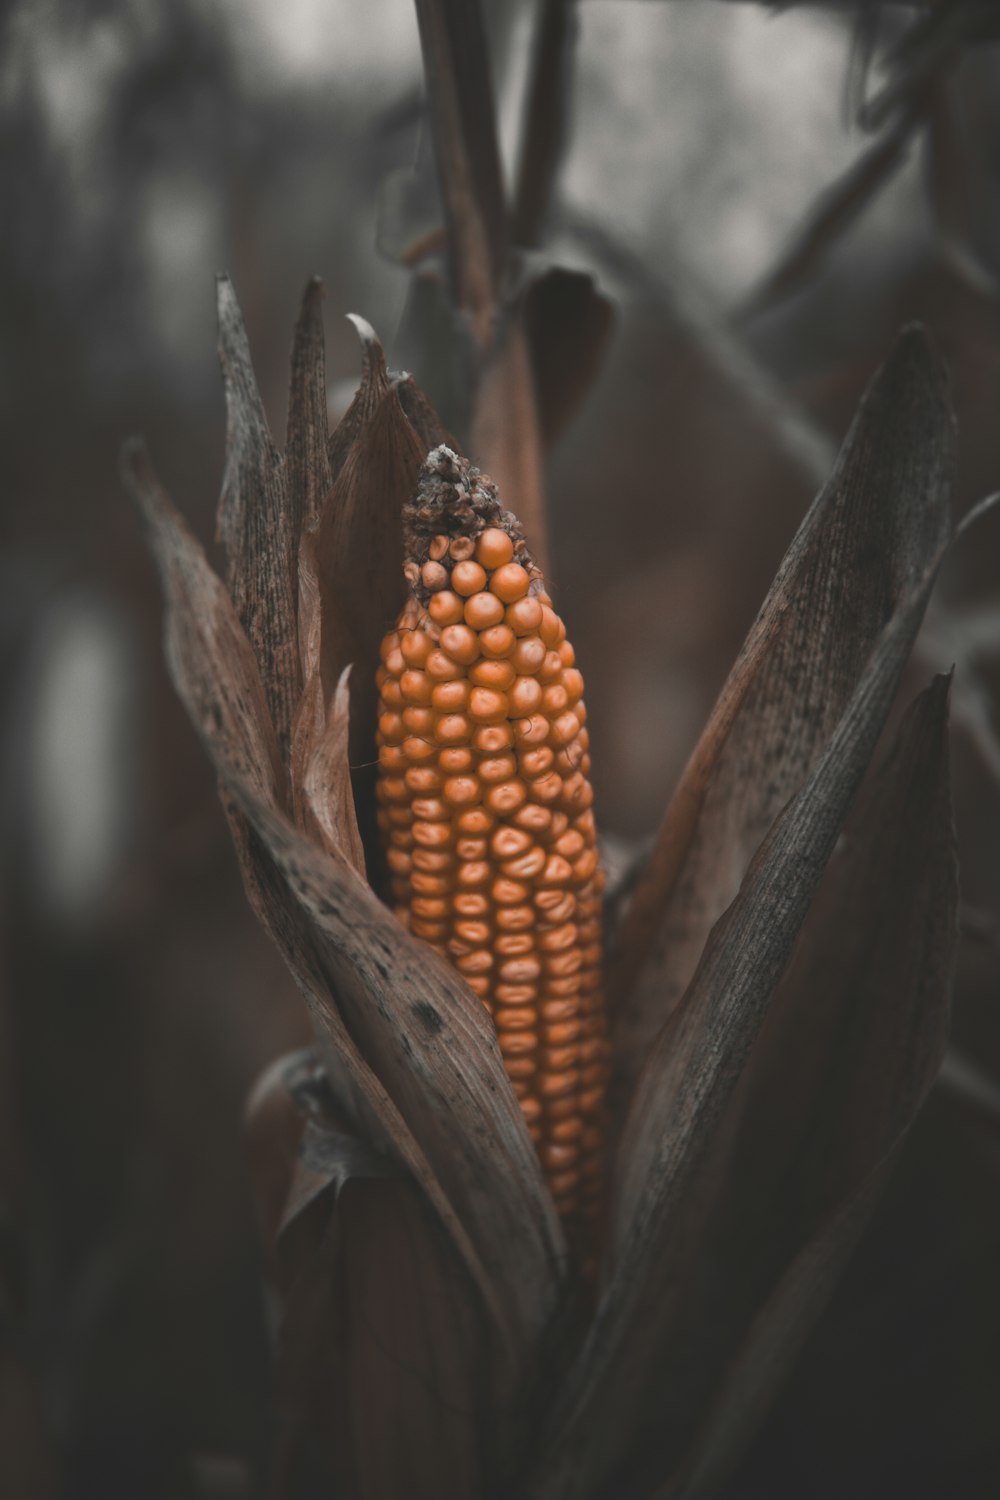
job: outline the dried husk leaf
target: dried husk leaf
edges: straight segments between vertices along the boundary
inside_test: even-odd
[[[401,611],[405,593],[401,520],[403,505],[414,491],[418,472],[426,453],[404,414],[396,391],[389,387],[361,428],[344,460],[317,528],[315,561],[319,582],[321,618],[321,674],[325,698],[329,698],[345,665],[355,665],[351,709],[350,757],[358,822],[372,868],[377,868],[374,788],[376,773],[374,756],[377,697],[375,678],[381,641]]]
[[[285,1309],[279,1353],[277,1448],[270,1491],[275,1500],[298,1500],[323,1478],[329,1488],[360,1497],[481,1493],[493,1349],[473,1286],[415,1185],[369,1144],[351,1133],[337,1112],[314,1053],[306,1051],[280,1059],[262,1076],[248,1105],[245,1131],[262,1233]]]
[[[279,1363],[279,1445],[277,1470],[271,1492],[275,1500],[298,1500],[305,1494],[326,1493],[350,1496],[352,1500],[395,1500],[402,1495],[434,1500],[449,1494],[477,1500],[496,1473],[496,1459],[489,1451],[492,1348],[463,1269],[413,1182],[371,1179],[345,1170],[322,1222],[315,1207],[311,1243],[299,1242],[295,1277],[288,1289]]]
[[[800,527],[676,790],[622,926],[609,992],[620,998],[616,1035],[620,1092],[625,1096],[653,1038],[677,1005],[691,978],[709,930],[736,895],[751,856],[784,802],[801,786],[863,677],[886,623],[905,614],[914,590],[925,589],[948,534],[947,498],[955,465],[955,437],[944,371],[920,328],[904,330],[887,362],[866,393],[831,475]]]
[[[219,351],[224,380],[227,412],[226,462],[217,520],[218,537],[226,549],[228,586],[238,617],[255,654],[270,714],[281,749],[283,765],[287,765],[292,723],[301,688],[297,641],[297,559],[301,517],[297,502],[290,500],[284,461],[273,443],[253,373],[245,328],[231,282],[223,275],[218,280]]]
[[[313,278],[306,287],[293,341],[286,446],[286,473],[290,505],[297,531],[297,622],[299,658],[303,691],[292,722],[290,752],[293,813],[298,825],[316,831],[301,794],[308,766],[325,728],[326,718],[320,671],[320,596],[315,554],[315,527],[333,480],[330,460],[322,309],[323,285],[319,278]]]
[[[513,1367],[523,1372],[557,1298],[564,1243],[523,1118],[504,1071],[492,1026],[482,1006],[452,969],[407,934],[359,877],[342,851],[326,852],[302,836],[275,801],[274,745],[256,667],[224,589],[153,476],[142,453],[130,451],[125,476],[146,517],[168,600],[167,653],[176,686],[219,773],[225,802],[241,816],[232,820],[249,895],[308,1000],[321,1055],[339,1096],[369,1139],[388,1144],[428,1195],[505,1337]]]
[[[389,387],[390,381],[382,345],[371,325],[359,315],[353,314],[347,316],[362,345],[363,359],[362,374],[357,391],[348,409],[329,438],[328,447],[329,462],[332,479],[337,479],[354,442],[370,421]]]
[[[611,1273],[592,1331],[567,1389],[554,1461],[540,1494],[591,1494],[626,1457],[657,1390],[653,1377],[669,1353],[665,1340],[677,1290],[672,1275],[697,1227],[704,1191],[699,1177],[842,824],[880,734],[946,544],[952,434],[939,368],[919,333],[903,337],[857,420],[834,478],[855,491],[842,502],[859,525],[857,494],[886,510],[877,548],[859,558],[850,542],[853,529],[819,533],[833,552],[833,567],[819,569],[823,588],[807,590],[812,618],[798,617],[788,580],[819,567],[812,544],[824,497],[808,519],[774,587],[781,609],[764,609],[710,727],[706,760],[711,764],[754,680],[794,711],[771,668],[770,653],[801,685],[811,663],[811,630],[816,632],[819,672],[827,693],[848,691],[847,703],[803,784],[776,819],[750,865],[737,897],[714,927],[682,1004],[654,1042],[633,1099],[621,1142],[612,1225]],[[844,592],[858,595],[856,611],[839,628],[856,636],[833,653],[825,632]],[[684,833],[690,840],[705,789],[697,756]],[[859,587],[853,571],[865,563],[881,572],[883,588]],[[780,785],[782,737],[776,738],[763,768]],[[869,616],[888,607],[891,618],[871,645]],[[795,758],[795,737],[785,741],[785,752]],[[944,452],[927,441],[928,426]],[[834,654],[837,672],[823,659]]]
[[[313,750],[304,773],[302,786],[303,800],[311,815],[313,829],[324,848],[331,854],[344,853],[359,876],[365,877],[365,855],[355,813],[348,757],[350,706],[348,683],[350,668],[345,668],[331,702],[324,730]]]
[[[891,755],[871,780],[851,820],[844,849],[833,860],[807,920],[802,942],[769,1011],[707,1175],[716,1189],[705,1194],[700,1250],[687,1267],[675,1261],[672,1283],[679,1288],[669,1337],[670,1361],[658,1385],[657,1445],[676,1471],[670,1497],[708,1495],[731,1467],[812,1327],[873,1208],[889,1166],[939,1070],[947,1039],[950,995],[958,935],[958,896],[947,755],[948,680],[940,677],[907,712]],[[677,1465],[693,1426],[699,1429],[686,1459]],[[711,1396],[710,1416],[698,1423]]]
[[[327,628],[331,612],[346,623],[354,639],[358,677],[374,678],[380,642],[404,603],[403,559],[401,517],[403,503],[412,494],[425,452],[403,412],[396,391],[390,388],[381,396],[371,414],[360,427],[340,469],[319,523],[316,560],[321,582],[321,605],[323,620],[322,661],[324,683],[328,693],[352,658],[344,659],[342,642]],[[375,742],[372,728],[369,746]]]
[[[332,472],[329,455],[329,436],[322,309],[324,287],[319,277],[313,277],[306,287],[294,334],[286,438],[286,473],[293,532],[297,548],[302,529],[315,523],[332,483]]]

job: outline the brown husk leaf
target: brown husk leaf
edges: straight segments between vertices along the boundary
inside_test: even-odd
[[[254,377],[242,316],[229,277],[218,277],[219,351],[224,380],[227,412],[226,463],[217,517],[217,533],[226,550],[228,587],[238,617],[253,648],[270,715],[281,750],[283,766],[287,766],[292,722],[301,687],[297,642],[297,562],[301,512],[299,499],[290,500],[284,461],[273,443]],[[282,777],[282,801],[288,800]]]
[[[866,394],[833,470],[795,537],[674,794],[622,925],[608,988],[620,1007],[616,1025],[619,1094],[627,1095],[648,1048],[686,990],[712,925],[735,897],[754,851],[787,799],[802,785],[858,687],[889,622],[902,620],[917,594],[924,598],[948,534],[947,499],[955,466],[955,436],[944,371],[920,329],[906,329]],[[912,638],[902,635],[892,649],[905,659]]]
[[[731,900],[732,867],[719,880],[706,861],[709,848],[719,860],[755,826],[763,800],[784,799],[804,772],[808,775],[772,824],[727,912],[716,922],[682,1003],[653,1042],[623,1130],[612,1218],[611,1272],[596,1319],[564,1398],[553,1460],[540,1494],[589,1494],[625,1460],[658,1398],[656,1373],[667,1356],[676,1300],[704,1209],[703,1169],[843,822],[881,731],[946,543],[953,434],[941,369],[919,332],[906,332],[862,407],[831,481],[800,531],[668,815],[658,870],[682,869],[686,943],[718,902]],[[682,856],[704,839],[706,857],[694,881]],[[827,738],[817,741],[817,718]]]
[[[802,943],[775,997],[724,1129],[719,1154],[706,1170],[714,1189],[706,1202],[702,1236],[707,1247],[689,1267],[675,1313],[670,1372],[661,1381],[658,1444],[675,1455],[671,1499],[712,1494],[765,1411],[818,1315],[870,1214],[899,1146],[938,1073],[947,1040],[950,997],[958,937],[958,896],[947,748],[948,679],[939,678],[908,710],[890,757],[873,776],[850,823],[844,849],[833,860],[806,923]],[[676,1464],[694,1422],[698,1429],[684,1461]],[[710,1395],[709,1415],[698,1423]]]
[[[558,1295],[563,1239],[524,1122],[503,1068],[492,1025],[483,1007],[449,966],[408,935],[357,874],[343,849],[324,850],[306,839],[279,809],[275,797],[275,742],[253,656],[224,589],[156,481],[140,448],[126,455],[126,480],[144,513],[168,600],[167,653],[175,684],[218,771],[250,899],[307,997],[324,1065],[349,1117],[367,1139],[386,1147],[414,1174],[436,1210],[506,1340],[509,1365],[523,1377]]]

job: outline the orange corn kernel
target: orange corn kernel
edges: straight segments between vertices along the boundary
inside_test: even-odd
[[[596,1213],[600,1200],[608,1048],[601,985],[601,875],[592,813],[582,675],[517,521],[503,509],[491,481],[442,446],[428,456],[416,495],[404,513],[405,573],[411,594],[396,629],[383,640],[379,673],[379,825],[384,839],[395,908],[405,925],[450,959],[493,1018],[502,1057],[559,1209],[571,1226]]]

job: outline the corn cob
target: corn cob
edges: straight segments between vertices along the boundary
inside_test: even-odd
[[[427,457],[413,501],[404,510],[405,571],[411,594],[395,628],[383,640],[380,665],[378,816],[395,912],[407,927],[453,963],[492,1016],[505,1065],[561,1215],[570,1224],[592,1222],[600,1205],[607,1045],[602,985],[601,874],[596,842],[582,676],[516,518],[502,508],[493,482],[442,444]]]

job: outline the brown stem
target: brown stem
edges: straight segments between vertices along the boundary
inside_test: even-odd
[[[538,244],[550,203],[556,174],[566,137],[571,75],[571,53],[577,30],[575,12],[568,0],[541,0],[534,44],[512,217],[512,231],[514,244],[530,247]]]
[[[495,125],[495,112],[484,30],[478,0],[415,0],[428,91],[431,126],[448,231],[453,292],[456,303],[468,317],[477,342],[484,348],[492,341],[497,293],[506,268],[508,249],[508,223]]]

